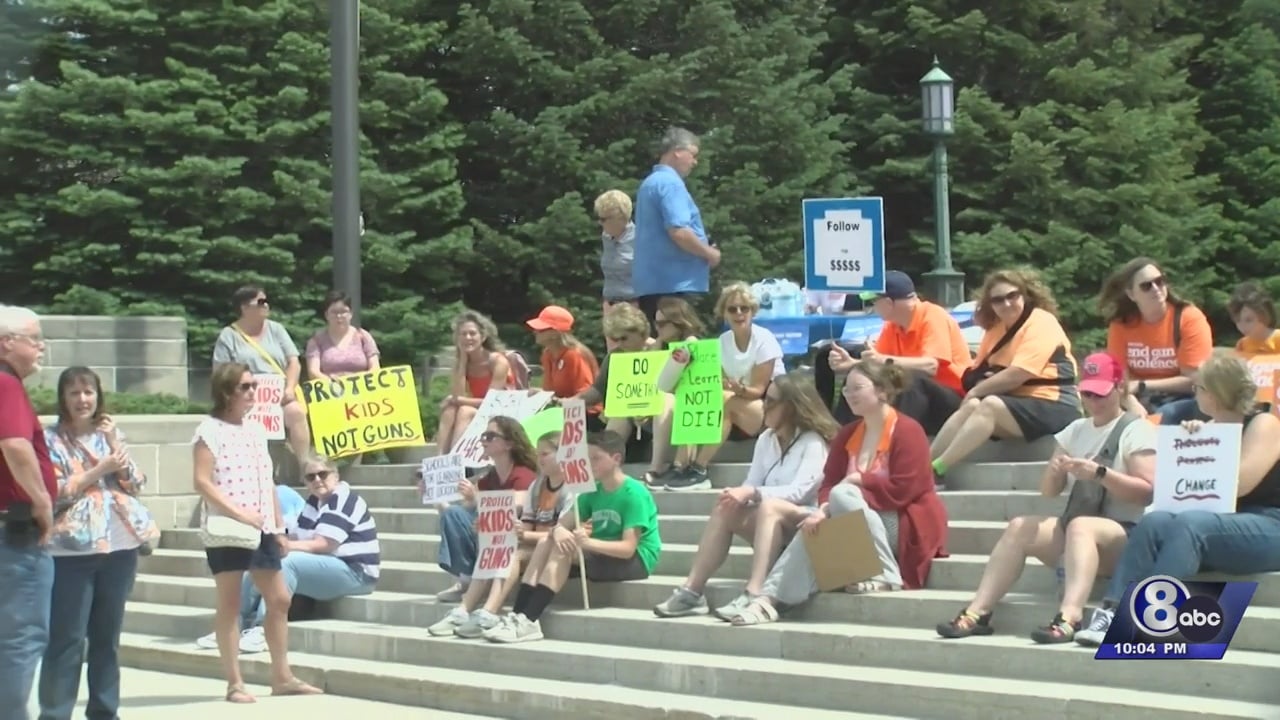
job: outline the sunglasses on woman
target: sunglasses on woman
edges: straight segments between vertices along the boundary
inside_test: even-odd
[[[506,440],[506,437],[494,431],[486,431],[480,435],[481,442],[491,442],[496,439],[501,439]]]
[[[1162,275],[1157,277],[1138,283],[1138,288],[1143,292],[1150,292],[1155,288],[1163,288],[1165,285],[1165,279]]]
[[[327,470],[317,472],[307,473],[304,476],[307,483],[326,480],[331,475],[331,471]]]
[[[238,384],[238,388],[239,392],[245,393],[246,392],[256,392],[258,386],[258,382],[246,382]]]

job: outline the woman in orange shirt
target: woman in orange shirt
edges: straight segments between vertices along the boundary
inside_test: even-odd
[[[542,389],[553,393],[557,400],[575,397],[591,387],[599,370],[599,364],[593,353],[571,333],[574,322],[574,316],[565,308],[552,305],[544,308],[537,316],[526,323],[535,333],[535,340],[542,349],[541,362],[543,373]],[[601,406],[588,407],[588,429],[604,429],[600,419]]]
[[[1228,302],[1228,312],[1242,336],[1236,346],[1236,352],[1245,357],[1262,354],[1280,354],[1280,332],[1277,328],[1276,311],[1272,300],[1267,292],[1254,282],[1243,282],[1235,288]]]
[[[453,369],[450,394],[442,400],[437,444],[442,454],[449,452],[475,416],[488,390],[503,390],[514,384],[511,375],[511,369],[493,321],[478,312],[467,310],[458,315],[453,322],[454,341],[457,353]]]
[[[1099,297],[1099,309],[1108,322],[1107,352],[1125,364],[1130,379],[1127,410],[1144,415],[1151,412],[1161,415],[1161,424],[1176,425],[1198,416],[1193,387],[1194,379],[1201,364],[1210,357],[1213,347],[1212,332],[1203,311],[1173,293],[1161,268],[1151,258],[1139,257],[1130,261],[1110,276],[1104,284]]]

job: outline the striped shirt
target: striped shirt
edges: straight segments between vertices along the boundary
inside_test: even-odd
[[[340,482],[324,502],[314,495],[309,496],[297,520],[298,540],[308,540],[320,537],[332,540],[339,544],[333,554],[372,581],[379,577],[380,550],[375,523],[366,502],[345,482]]]

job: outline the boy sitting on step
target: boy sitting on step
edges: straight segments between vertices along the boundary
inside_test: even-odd
[[[604,430],[588,437],[588,455],[596,482],[596,489],[577,497],[578,523],[566,512],[552,531],[536,545],[511,612],[495,627],[483,633],[486,640],[497,643],[514,643],[543,638],[539,618],[569,578],[583,571],[588,580],[595,582],[615,582],[648,578],[655,566],[661,550],[656,505],[649,490],[639,481],[624,474],[621,468],[626,447],[624,438],[616,433]],[[577,567],[580,556],[585,567],[584,571]]]

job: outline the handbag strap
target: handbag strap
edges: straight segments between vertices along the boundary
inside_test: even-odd
[[[1027,307],[1013,325],[1011,325],[1001,337],[980,360],[974,362],[974,368],[981,365],[1007,345],[1026,323],[1035,307]]]
[[[275,371],[281,375],[286,375],[286,373],[275,358],[265,351],[261,345],[236,324],[232,323],[230,327],[254,349],[273,367]],[[264,325],[264,329],[268,326]]]

